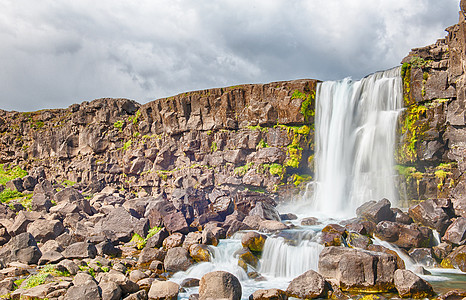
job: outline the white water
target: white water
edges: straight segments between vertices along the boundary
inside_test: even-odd
[[[357,207],[370,200],[379,200],[384,197],[388,199],[395,205],[397,198],[394,183],[394,151],[397,117],[403,106],[402,87],[399,67],[390,70],[373,74],[359,81],[353,81],[349,78],[339,81],[324,82],[317,87],[316,104],[316,142],[314,195],[307,195],[313,199],[310,211],[331,216],[346,216],[353,215]]]

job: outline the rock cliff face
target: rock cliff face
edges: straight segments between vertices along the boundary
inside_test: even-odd
[[[406,109],[401,116],[399,129],[400,139],[397,158],[397,169],[401,175],[400,182],[401,198],[409,200],[440,199],[450,199],[457,215],[466,216],[466,178],[464,174],[466,163],[464,159],[466,152],[466,118],[465,114],[466,86],[465,64],[466,60],[466,22],[462,18],[459,23],[446,29],[448,33],[447,38],[438,40],[435,44],[426,47],[414,49],[403,61],[402,74],[404,86],[404,98]]]
[[[175,190],[189,187],[209,192],[215,187],[233,192],[246,189],[264,192],[295,192],[297,187],[312,174],[314,105],[316,80],[297,80],[286,82],[229,87],[186,93],[141,105],[133,101],[125,99],[100,99],[73,105],[66,109],[46,110],[34,112],[14,112],[0,111],[0,162],[21,166],[27,170],[43,166],[49,179],[58,183],[66,181],[78,182],[82,189],[90,193],[100,191],[104,186],[112,185],[129,194],[154,195],[164,192],[168,194]]]

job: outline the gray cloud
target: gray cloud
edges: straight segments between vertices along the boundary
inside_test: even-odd
[[[133,2],[119,0],[41,1],[23,1],[5,0],[0,3],[0,38],[2,42],[0,49],[0,108],[10,110],[34,110],[45,108],[66,107],[70,104],[102,97],[127,97],[142,103],[186,91],[246,83],[267,82],[300,78],[337,79],[349,76],[360,78],[372,72],[394,66],[414,47],[425,46],[444,36],[444,28],[457,22],[458,0],[444,0],[440,6],[435,0],[374,0],[370,1],[304,0],[220,0],[216,1],[202,0],[143,1]]]

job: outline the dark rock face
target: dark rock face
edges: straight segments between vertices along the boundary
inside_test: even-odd
[[[402,248],[417,248],[426,247],[430,246],[433,237],[431,229],[420,227],[414,224],[408,225],[387,221],[383,221],[376,225],[376,230],[374,235],[383,240],[387,241],[396,245]]]
[[[458,218],[454,221],[452,223],[447,229],[443,237],[442,238],[443,241],[451,243],[451,244],[462,245],[466,242],[466,219],[465,217],[462,217]]]
[[[445,231],[451,222],[449,217],[444,210],[435,203],[432,199],[428,199],[417,205],[409,209],[409,215],[414,221],[418,223],[436,230],[442,235],[443,235]]]
[[[387,292],[394,288],[393,279],[393,274],[397,268],[396,258],[392,255],[383,253],[367,251],[341,247],[325,247],[322,251],[319,257],[319,273],[327,279],[336,279],[339,283],[340,288],[344,291]]]
[[[221,299],[240,300],[241,298],[242,290],[241,285],[238,279],[232,274],[227,272],[221,271],[217,271],[208,273],[201,278],[199,289],[199,300],[216,299]]]

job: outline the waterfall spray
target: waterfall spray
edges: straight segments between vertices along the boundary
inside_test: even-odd
[[[353,81],[349,78],[339,81],[324,82],[318,85],[316,101],[316,156],[314,192],[311,210],[334,216],[340,216],[351,215],[359,205],[371,200],[378,200],[384,197],[396,204],[397,198],[394,182],[394,152],[397,118],[403,106],[402,85],[399,67],[390,70],[376,73],[368,76],[359,81]]]

